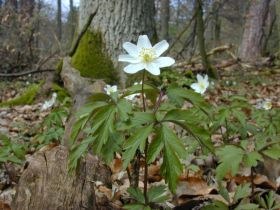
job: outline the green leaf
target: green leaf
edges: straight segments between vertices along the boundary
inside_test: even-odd
[[[163,148],[164,144],[164,142],[161,137],[161,135],[157,133],[156,137],[153,140],[149,146],[147,156],[147,160],[148,164],[152,163],[156,158],[159,154]]]
[[[234,209],[237,210],[258,210],[259,205],[250,203],[246,203],[248,204],[240,204]]]
[[[70,152],[69,157],[69,163],[68,168],[69,166],[69,171],[72,171],[77,168],[78,163],[81,158],[88,150],[89,145],[93,143],[95,139],[91,137],[88,137],[81,142],[76,145],[74,145]]]
[[[231,173],[231,175],[235,175],[238,172],[239,166],[242,161],[244,154],[243,150],[240,148],[233,145],[227,145],[227,146],[220,148],[217,149],[217,152],[216,152],[219,159],[220,164],[218,166],[216,170],[216,172],[218,180],[221,180],[227,173]]]
[[[160,186],[154,186],[149,189],[147,193],[148,199],[149,202],[154,203],[162,203],[166,201],[168,197],[166,194],[166,187],[162,185]]]
[[[127,191],[130,195],[131,197],[137,201],[142,204],[145,204],[145,198],[141,190],[138,188],[129,187],[127,190]]]
[[[163,163],[161,167],[161,171],[167,182],[170,190],[173,192],[175,191],[179,175],[183,172],[183,167],[179,159],[179,157],[184,158],[186,158],[186,151],[183,144],[169,127],[163,124],[160,130],[159,131],[159,138],[164,142],[163,155]]]
[[[148,206],[143,205],[145,204],[127,204],[129,205],[125,205],[124,208],[124,209],[129,210],[150,210],[152,209]]]
[[[245,154],[244,159],[244,164],[249,167],[256,167],[258,163],[258,161],[263,161],[263,157],[258,152],[254,151],[251,152],[247,154]]]
[[[167,92],[168,98],[176,104],[177,104],[181,107],[186,99],[188,101],[191,103],[195,106],[199,107],[200,108],[205,112],[208,112],[210,108],[210,105],[206,103],[206,102],[202,96],[192,90],[183,88],[176,87],[172,87],[167,90]]]
[[[273,159],[279,160],[280,158],[280,146],[278,145],[274,145],[269,148],[263,151],[264,154],[269,157]]]
[[[127,168],[128,165],[135,155],[136,151],[139,147],[142,144],[146,142],[146,140],[153,130],[153,125],[149,125],[149,126],[142,127],[137,130],[125,143],[123,148],[125,151],[123,154],[123,160],[124,160],[123,164],[123,168]]]
[[[204,207],[203,206],[201,210],[227,210],[229,209],[227,205],[220,201],[214,201],[213,203]]]
[[[132,104],[130,103],[126,100],[122,99],[123,100],[118,101],[117,106],[118,112],[117,112],[119,115],[122,121],[127,121],[129,118],[129,114],[131,114],[132,110]]]
[[[233,202],[237,202],[240,199],[245,198],[249,196],[250,196],[251,192],[250,183],[248,183],[241,185],[237,186],[237,188],[235,192],[233,200],[235,201]]]
[[[208,131],[201,127],[199,127],[197,122],[193,123],[189,123],[192,118],[195,118],[189,111],[185,110],[172,110],[168,112],[164,118],[163,121],[168,121],[176,124],[180,126],[184,129],[196,139],[203,147],[207,148],[210,152],[214,153],[214,149],[213,145],[211,141],[211,137]]]
[[[229,193],[227,189],[227,188],[222,185],[221,181],[218,181],[219,189],[219,193],[229,204],[231,201],[229,195]]]

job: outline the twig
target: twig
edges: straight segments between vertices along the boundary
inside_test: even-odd
[[[38,69],[40,70],[34,69],[36,70],[32,70],[18,73],[14,73],[8,74],[0,73],[0,77],[18,77],[30,74],[38,73],[47,72],[51,72],[56,70],[54,69]]]
[[[68,54],[70,57],[74,55],[82,38],[84,34],[85,34],[91,23],[93,19],[96,15],[98,10],[98,6],[95,11],[95,12],[92,13],[89,17],[86,23],[78,36]]]

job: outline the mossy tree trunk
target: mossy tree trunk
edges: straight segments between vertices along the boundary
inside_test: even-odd
[[[196,18],[196,23],[197,39],[199,47],[199,50],[202,61],[203,67],[207,72],[208,75],[214,78],[215,78],[219,77],[217,75],[216,69],[214,69],[211,65],[210,61],[209,61],[205,47],[204,27],[203,12],[202,1],[200,0],[198,0],[196,1],[195,2]]]
[[[245,21],[245,23],[243,35],[241,44],[239,50],[239,56],[242,60],[250,62],[254,62],[263,55],[260,54],[263,52],[264,42],[264,32],[265,24],[269,9],[270,0],[250,0],[250,4]]]
[[[99,79],[107,79],[105,82],[116,83],[116,72],[112,69],[119,70],[118,74],[120,78],[122,85],[125,80],[124,74],[120,71],[121,67],[118,61],[117,61],[119,54],[123,53],[122,44],[127,41],[131,41],[136,42],[139,35],[142,34],[147,34],[152,40],[156,37],[154,17],[155,11],[154,4],[154,0],[112,0],[108,1],[94,0],[80,0],[79,26],[78,33],[83,27],[92,13],[97,10],[97,13],[93,19],[88,32],[82,40],[72,60],[72,65],[76,68],[81,71],[81,75],[88,76]]]

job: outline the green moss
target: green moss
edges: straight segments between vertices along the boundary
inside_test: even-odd
[[[70,97],[70,95],[66,89],[55,83],[53,83],[52,86],[52,91],[57,93],[58,95],[58,100],[62,102],[63,102],[64,99]]]
[[[97,79],[104,79],[108,83],[114,83],[118,81],[118,74],[114,67],[112,62],[108,55],[105,54],[103,50],[105,48],[101,33],[95,33],[87,31],[82,38],[76,51],[71,61],[73,66],[81,72],[81,76]]]
[[[63,60],[62,59],[60,60],[59,61],[56,66],[56,73],[60,74],[62,70],[63,64]]]
[[[35,84],[31,85],[19,96],[13,99],[0,103],[0,107],[8,107],[12,106],[21,105],[32,104],[34,102],[35,98],[41,87],[42,83],[38,84]]]

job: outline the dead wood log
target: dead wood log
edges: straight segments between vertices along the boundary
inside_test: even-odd
[[[76,175],[72,175],[68,174],[68,150],[62,146],[58,146],[53,148],[37,152],[29,159],[27,167],[23,173],[18,184],[17,193],[12,205],[12,210],[69,210],[92,209],[101,209],[98,208],[100,200],[95,196],[95,190],[94,181],[101,181],[106,184],[110,184],[110,173],[100,162],[96,157],[88,154],[81,163]]]

